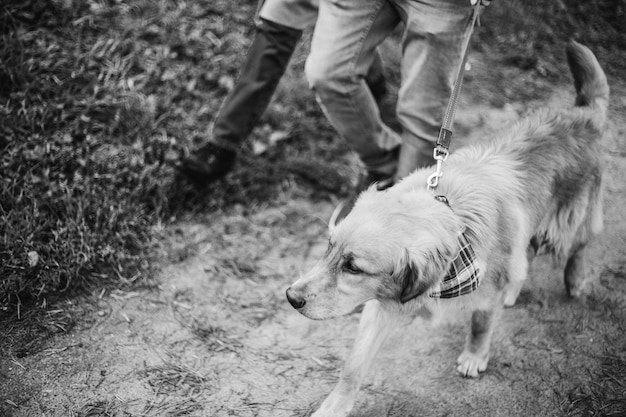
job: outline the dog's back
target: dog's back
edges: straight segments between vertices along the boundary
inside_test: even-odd
[[[609,88],[605,74],[593,53],[585,46],[573,41],[567,47],[567,59],[574,81],[574,85],[577,93],[573,109],[557,112],[556,122],[552,128],[556,131],[545,140],[553,142],[540,161],[549,167],[552,196],[547,200],[553,203],[547,206],[545,214],[539,223],[532,241],[536,250],[544,248],[552,252],[558,259],[563,261],[571,257],[572,252],[585,245],[591,236],[600,233],[602,226],[601,182],[603,161],[601,140],[605,129],[609,98]],[[529,158],[536,157],[532,153],[526,156],[527,163],[532,164]]]
[[[553,253],[557,259],[567,259],[573,247],[587,241],[590,236],[599,233],[602,227],[600,192],[603,161],[601,141],[606,123],[609,92],[606,76],[596,58],[587,47],[571,41],[566,51],[577,94],[573,106],[540,109],[494,135],[490,141],[460,149],[451,155],[441,184],[442,192],[455,202],[459,215],[485,224],[476,228],[485,230],[496,212],[479,217],[475,215],[476,196],[480,195],[481,201],[494,200],[494,209],[498,204],[495,200],[516,200],[527,215],[522,221],[530,236],[521,235],[521,239],[531,238],[536,249]]]

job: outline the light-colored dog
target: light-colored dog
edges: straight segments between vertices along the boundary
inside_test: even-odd
[[[461,149],[448,157],[436,194],[446,196],[447,202],[426,190],[426,180],[432,169],[418,170],[391,188],[379,192],[373,187],[361,194],[350,214],[331,231],[327,253],[315,268],[295,282],[287,291],[288,300],[304,316],[318,320],[344,315],[365,303],[356,340],[337,385],[313,416],[348,416],[363,377],[399,314],[408,314],[422,308],[466,301],[472,308],[471,329],[464,349],[457,361],[457,370],[464,376],[475,377],[487,367],[493,324],[503,305],[513,305],[526,278],[530,260],[540,251],[551,252],[564,266],[565,291],[571,296],[579,295],[586,276],[585,257],[586,245],[602,228],[601,178],[602,166],[601,140],[606,118],[609,90],[604,72],[590,50],[572,41],[566,50],[577,93],[575,105],[572,109],[542,109],[498,133],[486,143]],[[473,250],[480,285],[472,293],[448,300],[435,299],[460,252],[460,237],[466,238]]]

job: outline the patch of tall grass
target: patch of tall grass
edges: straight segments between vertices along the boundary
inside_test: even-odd
[[[194,136],[199,108],[209,106],[204,113],[211,113],[221,92],[216,77],[229,62],[216,62],[205,72],[198,62],[223,56],[230,38],[225,34],[221,16],[233,6],[225,1],[202,1],[188,4],[166,1],[136,1],[8,0],[0,6],[0,235],[0,310],[8,310],[28,301],[44,302],[48,295],[106,284],[105,275],[116,285],[127,285],[143,281],[148,276],[150,229],[157,219],[173,213],[167,199],[175,177],[172,165],[186,143],[177,139]],[[211,87],[211,94],[195,98],[195,86]]]

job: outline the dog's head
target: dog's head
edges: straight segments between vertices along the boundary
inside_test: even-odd
[[[327,250],[322,260],[309,272],[296,281],[287,291],[287,297],[292,305],[302,314],[313,319],[325,319],[349,313],[366,301],[374,299],[384,302],[404,303],[428,295],[429,290],[444,277],[458,251],[457,236],[461,226],[460,220],[445,204],[435,200],[430,192],[419,190],[407,191],[393,187],[384,191],[377,191],[372,187],[361,195],[350,214],[331,231]]]

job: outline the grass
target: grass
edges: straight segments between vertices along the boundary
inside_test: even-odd
[[[571,38],[591,48],[601,63],[608,76],[621,78],[626,68],[626,62],[620,59],[613,59],[626,51],[626,33],[621,28],[621,23],[626,17],[626,5],[622,2],[599,0],[580,2],[573,0],[547,1],[531,1],[512,0],[504,2],[493,2],[487,9],[482,19],[483,24],[472,41],[472,49],[482,52],[487,61],[479,75],[469,73],[468,87],[464,87],[464,94],[478,94],[480,100],[488,102],[495,107],[503,107],[507,102],[544,99],[552,90],[555,85],[565,82],[569,83],[569,71],[565,56],[565,45]]]
[[[143,371],[148,383],[154,391],[154,398],[145,405],[142,415],[175,416],[187,415],[197,410],[203,410],[201,394],[209,389],[210,382],[209,378],[188,365],[169,360],[165,360],[162,365],[149,367]]]
[[[207,377],[202,375],[189,366],[168,361],[164,361],[163,365],[147,368],[145,372],[148,383],[154,389],[157,394],[163,394],[179,392],[183,395],[195,395],[202,391],[208,381]]]
[[[77,417],[129,417],[132,415],[123,410],[125,404],[120,404],[120,401],[105,400],[86,404],[75,414]]]
[[[596,370],[591,371],[589,379],[569,392],[562,408],[564,415],[576,417],[602,417],[626,415],[626,381],[624,377],[626,373],[626,340],[623,335],[626,322],[626,306],[620,296],[626,289],[626,265],[622,264],[615,267],[606,267],[600,277],[602,285],[608,292],[602,297],[592,293],[586,303],[589,310],[599,313],[603,317],[607,318],[612,327],[605,335],[603,343],[605,351],[598,359],[599,365]]]
[[[583,385],[570,392],[568,396],[568,405],[565,411],[568,416],[600,417],[611,416],[621,416],[626,415],[626,383],[623,378],[626,373],[626,345],[609,348],[601,360],[600,369]]]
[[[121,34],[113,38],[101,37],[105,33],[114,33],[116,26],[105,29],[113,21],[95,7],[98,3],[77,3],[66,8],[58,3],[17,1],[2,5],[2,19],[6,25],[0,53],[5,90],[1,96],[4,115],[2,153],[0,161],[1,270],[0,305],[4,310],[35,299],[41,302],[50,294],[97,285],[100,278],[91,274],[106,272],[118,286],[147,268],[144,244],[149,241],[149,226],[160,207],[150,205],[159,178],[164,171],[162,159],[169,146],[168,138],[154,130],[157,126],[148,96],[128,88],[128,81],[137,70],[140,51]]]

